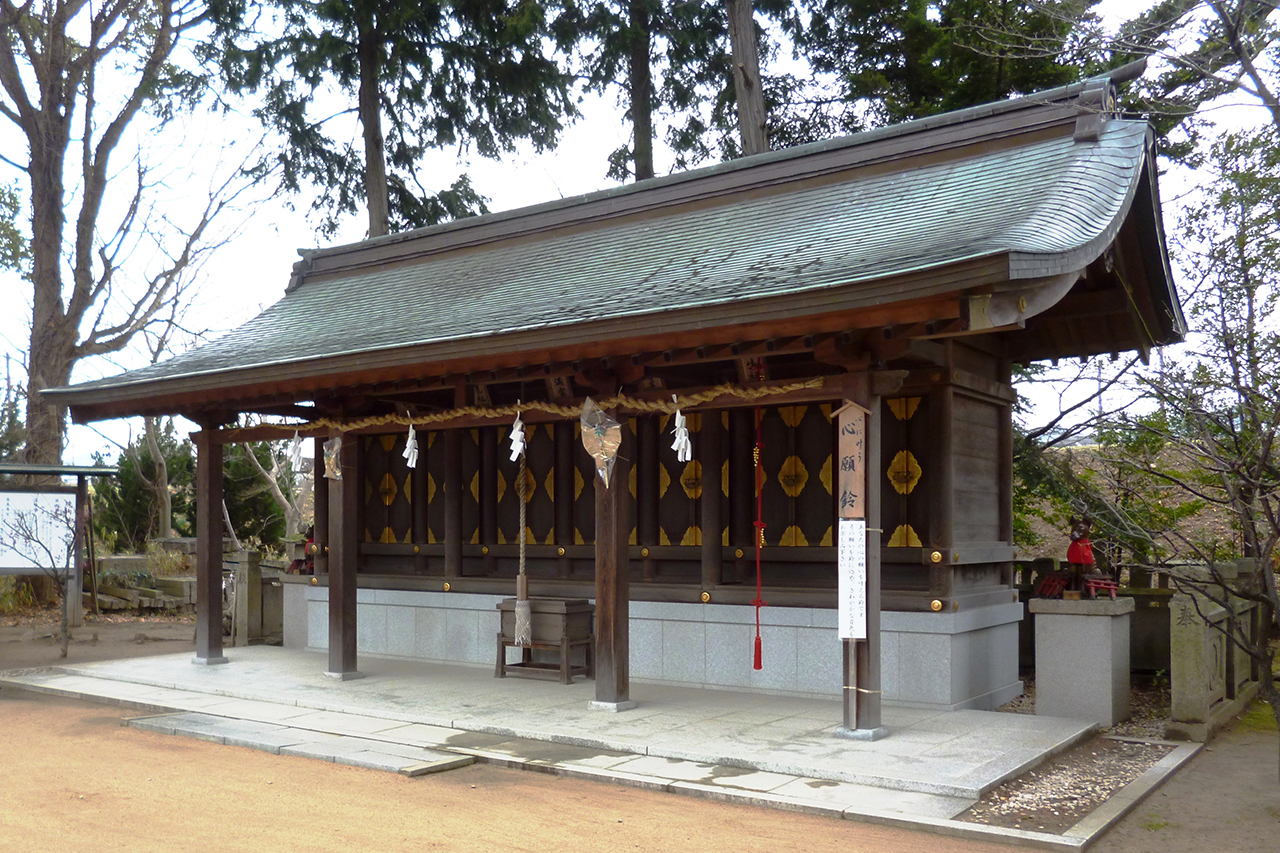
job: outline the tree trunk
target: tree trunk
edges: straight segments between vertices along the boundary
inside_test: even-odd
[[[27,441],[24,459],[27,463],[56,465],[61,463],[66,431],[65,407],[43,397],[39,392],[45,388],[63,386],[69,383],[74,356],[73,328],[69,330],[60,310],[50,312],[37,309],[31,332],[28,368],[27,403]],[[36,286],[37,305],[41,300],[41,285]],[[51,286],[58,287],[60,279]]]
[[[366,164],[365,183],[369,221],[369,237],[379,237],[389,233],[389,208],[384,143],[381,125],[378,80],[379,69],[378,40],[372,20],[363,20],[360,25],[359,41],[357,51],[360,70],[360,83],[358,95],[358,109],[363,131]]]
[[[68,384],[74,359],[77,330],[70,322],[63,305],[62,240],[65,223],[63,200],[63,152],[69,138],[69,121],[56,114],[57,110],[45,110],[30,119],[32,126],[22,128],[32,145],[28,169],[31,181],[32,233],[30,248],[32,265],[33,309],[28,361],[26,462],[34,464],[60,464],[65,440],[65,408],[40,396],[41,389]]]
[[[157,419],[153,417],[144,417],[144,427],[147,446],[155,467],[155,474],[148,483],[156,497],[159,523],[158,535],[162,538],[174,538],[174,533],[172,522],[172,497],[170,493],[166,459],[160,447],[157,431]]]
[[[652,76],[650,61],[651,39],[651,24],[644,0],[631,0],[629,7],[629,80],[630,110],[633,126],[633,162],[636,181],[652,178],[655,174],[653,161]]]
[[[769,148],[765,127],[765,111],[760,76],[755,27],[750,0],[726,0],[732,54],[734,82],[743,152],[747,156],[767,152]]]

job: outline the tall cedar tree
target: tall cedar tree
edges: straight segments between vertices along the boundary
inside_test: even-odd
[[[1071,38],[1080,9],[1090,9],[1097,0],[1046,2],[1042,0],[908,0],[904,3],[881,0],[799,0],[798,12],[784,24],[799,51],[819,74],[828,75],[832,85],[824,101],[829,120],[852,129],[896,123],[1066,84],[1079,78],[1079,65],[1070,53]],[[1069,6],[1073,15],[1058,12]]]
[[[527,139],[539,152],[555,144],[564,118],[574,113],[566,75],[548,55],[543,5],[525,0],[454,0],[448,3],[413,0],[282,0],[254,4],[244,0],[224,0],[214,5],[218,34],[210,54],[220,58],[226,80],[232,92],[261,94],[260,120],[284,136],[285,145],[278,155],[283,188],[296,193],[306,180],[322,191],[313,209],[323,214],[322,229],[331,234],[340,216],[367,204],[370,237],[485,211],[484,202],[464,175],[447,189],[431,188],[431,176],[420,176],[421,157],[429,149],[472,146],[485,157],[495,157]],[[360,119],[363,146],[358,151],[337,119],[353,113]]]
[[[742,154],[727,7],[725,2],[668,2],[664,0],[561,0],[551,26],[561,50],[576,53],[578,76],[589,91],[616,92],[632,126],[632,141],[609,154],[608,176],[614,180],[643,179],[654,176],[653,141],[661,137],[673,154],[675,169],[684,169],[709,159],[731,159]],[[829,137],[840,130],[798,97],[805,83],[799,76],[769,71],[770,61],[778,57],[779,45],[768,39],[757,19],[753,27],[760,57],[762,90],[767,118],[766,134],[776,148]],[[765,0],[751,4],[763,20],[779,20],[792,14],[792,4],[783,0]]]

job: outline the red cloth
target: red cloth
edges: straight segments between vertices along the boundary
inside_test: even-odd
[[[1090,565],[1094,565],[1095,561],[1090,540],[1086,538],[1081,538],[1072,542],[1069,546],[1067,554],[1067,561],[1072,564]]]

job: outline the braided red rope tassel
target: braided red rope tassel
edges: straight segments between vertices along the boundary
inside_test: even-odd
[[[754,524],[756,531],[755,541],[757,584],[757,596],[751,603],[756,607],[756,634],[754,644],[754,656],[753,669],[762,671],[762,640],[760,632],[760,608],[768,605],[762,598],[761,551],[764,541],[765,524],[763,520],[763,478],[762,457],[763,443],[761,437],[761,424],[763,413],[761,409],[756,409],[756,443],[753,453],[754,458],[757,500],[757,518]]]

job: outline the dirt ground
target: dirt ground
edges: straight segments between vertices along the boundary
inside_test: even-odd
[[[122,728],[118,709],[0,689],[0,720],[6,743],[0,762],[5,791],[0,817],[0,850],[171,851],[177,849],[233,851],[572,851],[698,850],[702,853],[792,850],[841,852],[946,850],[961,853],[995,853],[1009,848],[856,823],[479,765],[418,779]]]
[[[83,627],[72,628],[67,659],[60,659],[56,613],[47,609],[20,616],[0,616],[0,670],[52,666],[62,663],[82,663],[189,651],[194,653],[194,615],[124,616],[87,614]]]
[[[170,850],[177,846],[224,851],[355,850],[687,850],[696,846],[700,852],[769,850],[993,853],[1017,848],[914,832],[480,765],[417,779],[122,728],[122,709],[0,689],[0,777],[5,780],[5,805],[0,811],[0,850]],[[1277,734],[1268,708],[1258,705],[1090,849],[1102,853],[1197,853],[1211,849],[1273,853],[1280,817]],[[191,617],[126,620],[113,617],[94,620],[74,632],[68,661],[86,661],[193,650]],[[52,625],[0,622],[0,670],[58,664]]]

